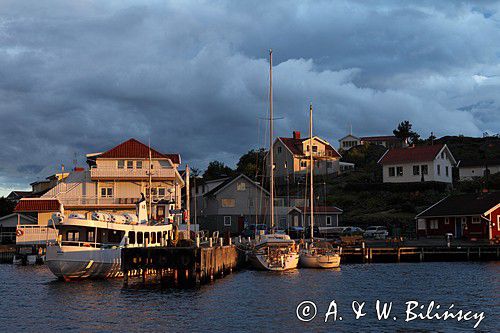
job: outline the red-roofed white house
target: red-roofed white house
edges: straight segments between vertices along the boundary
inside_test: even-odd
[[[284,137],[279,137],[275,140],[273,148],[274,150],[274,173],[277,178],[281,177],[285,178],[290,176],[290,181],[298,176],[303,176],[307,171],[309,167],[310,147],[310,138],[301,138],[300,132],[294,130],[292,138]],[[312,152],[315,165],[314,172],[315,175],[321,175],[336,174],[340,171],[339,162],[341,155],[324,139],[314,136],[312,140]],[[266,164],[268,165],[269,162],[266,155]]]
[[[46,225],[53,213],[62,210],[67,214],[73,213],[88,214],[94,211],[102,211],[118,213],[135,213],[135,204],[141,197],[141,193],[154,200],[174,200],[176,209],[180,208],[181,198],[181,189],[185,184],[177,169],[181,157],[177,154],[163,154],[151,148],[151,170],[149,166],[149,147],[135,139],[130,139],[102,153],[87,154],[87,161],[90,169],[76,168],[71,172],[54,187],[39,198],[21,199],[14,210],[19,213],[24,213],[37,217],[39,224]],[[153,217],[159,219],[167,215],[166,208],[159,205],[152,213]],[[152,181],[151,193],[149,193],[149,174],[150,170]]]
[[[378,162],[383,166],[383,183],[403,183],[432,181],[437,182],[452,183],[452,166],[456,164],[456,161],[446,144],[434,144],[436,145],[416,146],[405,148],[395,148],[387,150]]]

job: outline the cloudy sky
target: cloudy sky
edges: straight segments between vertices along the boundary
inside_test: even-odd
[[[75,154],[83,165],[85,153],[105,150],[131,137],[147,142],[150,137],[153,146],[164,152],[181,152],[184,162],[203,169],[209,160],[219,159],[232,166],[240,155],[250,149],[265,144],[266,130],[263,118],[268,111],[268,49],[273,48],[275,115],[285,117],[276,122],[276,135],[285,136],[295,129],[306,132],[308,104],[313,102],[315,110],[315,131],[336,146],[352,123],[354,133],[360,135],[389,134],[399,121],[409,119],[422,137],[462,134],[479,137],[483,132],[498,133],[500,128],[500,12],[500,3],[485,1],[464,2],[454,1],[345,1],[157,1],[44,1],[0,0],[0,196],[14,188],[21,189],[55,171],[61,163],[72,165]]]

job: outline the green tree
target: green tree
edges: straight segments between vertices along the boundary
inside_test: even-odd
[[[408,144],[411,144],[418,143],[420,136],[419,134],[411,130],[412,129],[412,125],[407,119],[399,124],[395,130],[393,130],[393,133],[396,137],[401,139]]]
[[[234,175],[234,170],[227,166],[222,162],[218,161],[211,161],[208,165],[208,166],[203,175],[204,180],[211,180],[225,177],[229,177]]]
[[[16,205],[17,204],[13,202],[4,197],[0,197],[0,216],[4,216],[12,213]]]
[[[245,154],[241,156],[238,162],[236,172],[244,174],[252,179],[256,179],[256,176],[262,175],[264,166],[264,159],[267,152],[265,149],[262,148],[258,149],[253,149],[249,151]]]

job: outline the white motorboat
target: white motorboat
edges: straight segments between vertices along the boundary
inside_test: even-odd
[[[295,243],[288,235],[280,234],[270,234],[268,235],[262,235],[256,244],[249,256],[249,260],[254,267],[261,270],[282,271],[297,268],[299,257]]]
[[[118,217],[112,218],[111,214],[100,213],[92,215],[92,219],[87,219],[83,216],[72,216],[66,219],[62,213],[53,215],[54,224],[58,231],[58,237],[55,243],[47,245],[46,260],[47,265],[54,275],[61,279],[67,280],[87,278],[108,278],[121,276],[121,249],[125,247],[149,247],[165,245],[165,239],[172,236],[172,224],[159,224],[153,225],[148,223],[146,205],[145,201],[138,202],[138,213],[137,219],[131,218],[127,219]]]

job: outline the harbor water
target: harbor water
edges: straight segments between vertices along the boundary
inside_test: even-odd
[[[19,331],[58,332],[62,331],[93,332],[294,332],[306,331],[369,332],[392,331],[433,332],[471,332],[477,320],[435,319],[417,319],[406,322],[407,301],[417,301],[426,308],[433,301],[442,308],[438,311],[446,309],[470,311],[477,313],[484,312],[484,318],[477,327],[478,332],[500,332],[500,262],[476,263],[467,262],[439,263],[426,263],[366,264],[343,265],[339,270],[320,270],[302,269],[281,273],[277,273],[243,270],[196,289],[162,289],[156,285],[131,285],[125,288],[121,279],[68,282],[57,281],[45,266],[24,267],[11,265],[0,265],[0,326],[3,332]],[[392,302],[392,309],[388,319],[377,320],[376,300],[386,303]],[[365,302],[362,312],[367,313],[356,320],[352,305],[356,300],[355,307]],[[309,309],[296,308],[303,301],[313,302],[317,311],[308,303],[304,303]],[[329,309],[337,309],[335,317],[332,313],[325,323],[325,316]]]

